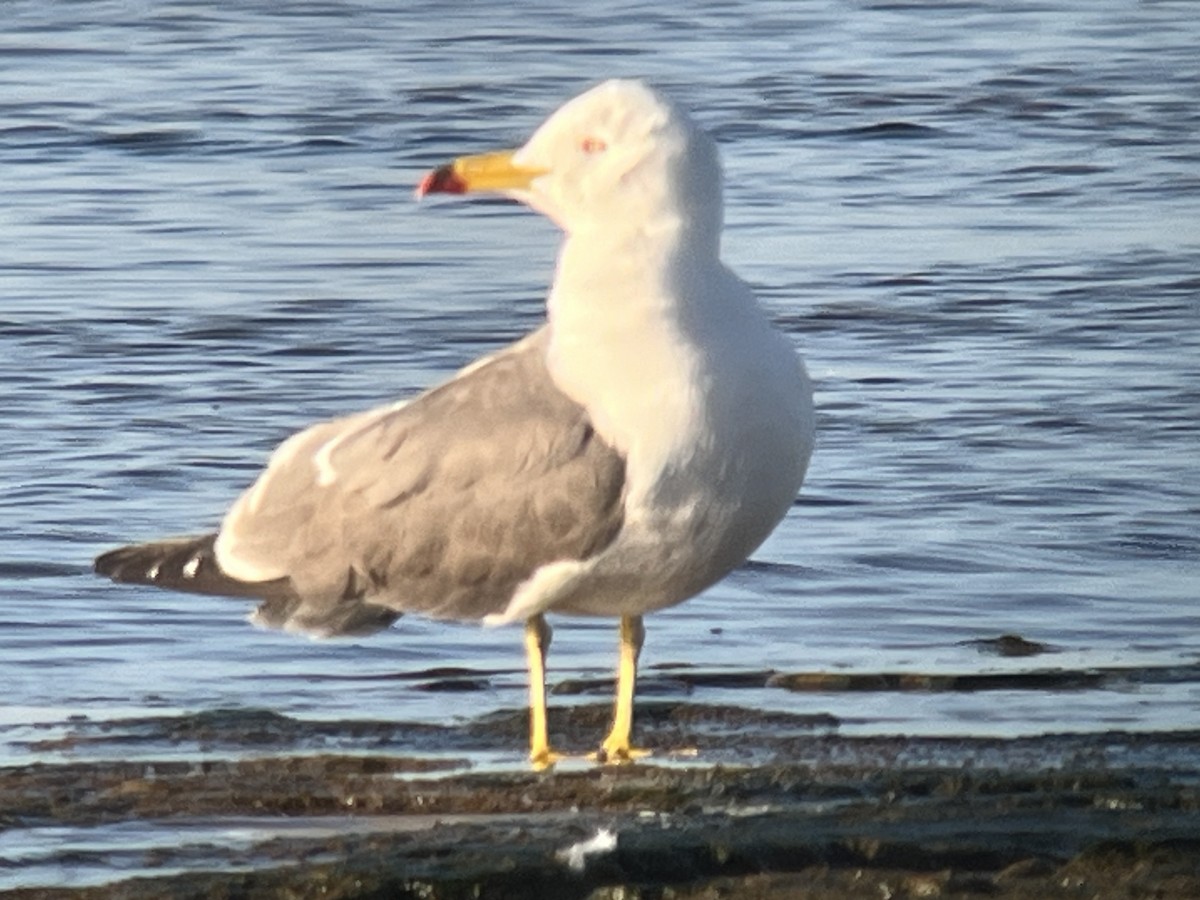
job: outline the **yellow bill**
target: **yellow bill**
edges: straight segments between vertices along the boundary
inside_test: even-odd
[[[422,180],[417,189],[417,196],[422,197],[430,193],[442,193],[457,194],[472,192],[528,189],[534,179],[545,174],[548,170],[516,164],[513,158],[516,151],[506,150],[460,157],[428,173]]]

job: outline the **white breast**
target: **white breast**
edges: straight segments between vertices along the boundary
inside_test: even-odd
[[[550,302],[552,334],[547,364],[557,384],[590,412],[598,434],[625,455],[627,478],[625,526],[609,550],[593,561],[555,570],[546,608],[579,613],[639,613],[680,602],[723,576],[752,552],[786,513],[803,479],[813,441],[811,390],[802,365],[788,342],[768,326],[747,287],[722,267],[707,273],[701,302],[691,305],[676,296],[656,296],[653,282],[642,296],[604,295],[592,281],[586,304],[568,294],[574,280],[560,277]]]

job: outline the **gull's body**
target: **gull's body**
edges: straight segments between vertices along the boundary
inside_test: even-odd
[[[621,617],[622,648],[616,721],[601,754],[627,759],[634,678],[644,614],[689,599],[745,560],[784,516],[803,480],[813,441],[811,387],[792,345],[768,323],[749,290],[718,258],[721,217],[720,173],[714,144],[680,110],[640,83],[613,80],[563,106],[520,151],[461,159],[427,176],[420,193],[500,190],[550,215],[566,231],[544,327],[411,401],[316,425],[283,443],[258,481],[233,505],[217,534],[127,547],[101,556],[96,569],[115,578],[178,589],[261,598],[258,622],[329,636],[383,628],[404,612],[498,624],[525,621],[531,673],[531,755],[537,763],[553,760],[545,732],[544,667],[548,613]]]

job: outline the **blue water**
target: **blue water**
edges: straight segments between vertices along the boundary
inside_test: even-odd
[[[0,763],[87,758],[89,750],[41,743],[92,722],[228,708],[263,708],[299,718],[455,722],[525,702],[520,633],[409,620],[372,639],[318,644],[248,627],[242,603],[111,585],[89,574],[92,555],[122,542],[210,529],[280,440],[309,421],[406,396],[538,324],[558,238],[548,222],[504,201],[413,203],[411,189],[425,169],[460,153],[518,144],[558,103],[605,76],[643,75],[687,104],[721,141],[728,176],[725,254],[804,353],[817,386],[820,438],[802,498],[753,563],[691,602],[649,619],[645,667],[687,661],[720,670],[961,672],[1172,666],[1200,661],[1200,63],[1200,18],[1191,2],[710,2],[680,10],[637,4],[476,4],[458,12],[434,3],[7,3],[0,65]],[[780,689],[698,690],[694,699],[836,715],[847,732],[989,734],[1200,726],[1200,684],[1184,677],[1118,690],[902,694],[795,694]],[[614,661],[615,629],[607,622],[558,620],[551,678],[605,673]],[[451,695],[423,692],[397,676],[438,665],[479,670],[488,689]],[[1055,652],[1021,660],[984,655],[968,641],[1009,632],[1049,644]],[[123,756],[163,752],[123,744]]]

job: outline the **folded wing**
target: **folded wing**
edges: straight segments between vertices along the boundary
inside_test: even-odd
[[[608,546],[622,526],[625,461],[594,432],[586,411],[556,388],[544,364],[544,329],[463,371],[453,379],[407,403],[317,424],[281,445],[260,478],[231,508],[218,535],[151,543],[113,551],[97,559],[97,570],[114,578],[177,589],[263,599],[255,619],[262,624],[325,635],[363,632],[384,627],[405,611],[452,619],[477,619],[504,609],[516,588],[547,562],[585,559]]]

